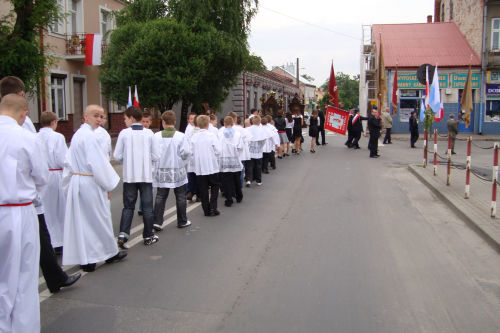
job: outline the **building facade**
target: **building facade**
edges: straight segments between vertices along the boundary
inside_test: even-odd
[[[65,18],[52,26],[48,27],[48,32],[44,33],[41,41],[44,46],[44,54],[53,58],[53,63],[47,71],[44,79],[41,83],[39,93],[30,97],[30,117],[37,126],[40,113],[44,111],[53,111],[59,117],[58,131],[65,135],[66,139],[70,140],[73,134],[81,125],[84,108],[90,104],[100,104],[109,112],[109,127],[116,125],[121,127],[122,116],[116,114],[120,109],[116,103],[108,102],[101,93],[99,78],[99,66],[85,66],[85,39],[87,33],[103,34],[102,51],[105,52],[109,36],[115,25],[112,12],[122,9],[125,4],[120,0],[58,0],[60,6],[66,14]],[[0,9],[1,14],[7,13],[11,9],[4,3]]]
[[[425,97],[425,87],[417,78],[417,69],[424,64],[434,65],[438,64],[439,77],[444,114],[444,120],[434,125],[441,133],[447,132],[446,121],[451,113],[455,115],[458,120],[464,116],[460,108],[461,98],[467,75],[469,63],[472,67],[472,82],[474,110],[471,117],[473,122],[467,128],[462,122],[459,126],[459,132],[469,132],[479,133],[481,129],[485,134],[494,133],[497,129],[483,125],[485,121],[480,112],[481,80],[481,60],[469,44],[454,22],[440,23],[429,22],[420,24],[381,24],[370,26],[370,38],[364,37],[364,42],[362,46],[361,77],[364,81],[360,83],[360,107],[366,112],[372,104],[377,104],[376,93],[380,90],[376,76],[377,70],[384,70],[386,75],[386,84],[382,101],[383,107],[390,107],[393,116],[393,131],[397,133],[407,133],[409,117],[412,111],[420,111],[421,102]],[[398,110],[393,109],[391,105],[394,77],[396,66],[398,70],[397,88],[398,94]],[[381,43],[383,47],[384,69],[379,69]]]

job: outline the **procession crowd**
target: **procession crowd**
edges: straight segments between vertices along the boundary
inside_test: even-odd
[[[216,115],[189,114],[185,133],[176,130],[176,114],[169,110],[162,114],[162,130],[155,133],[148,128],[152,122],[149,116],[133,105],[124,112],[126,128],[120,132],[113,152],[109,134],[103,127],[106,121],[105,109],[98,105],[87,105],[83,115],[84,122],[74,134],[68,147],[62,134],[56,132],[58,117],[52,112],[42,112],[38,134],[28,115],[28,103],[24,95],[24,83],[16,77],[5,77],[0,82],[0,133],[2,162],[0,166],[0,221],[2,225],[0,232],[0,332],[40,332],[40,320],[38,290],[38,274],[40,265],[49,290],[53,293],[72,285],[81,277],[81,273],[67,275],[58,263],[57,255],[62,255],[62,265],[79,265],[83,271],[93,272],[98,262],[114,263],[126,257],[136,203],[138,198],[144,227],[142,236],[144,245],[149,246],[159,241],[157,233],[163,230],[163,217],[170,188],[176,196],[177,228],[184,228],[191,225],[186,212],[187,200],[200,201],[205,217],[220,216],[217,204],[219,192],[223,194],[225,207],[230,207],[243,201],[243,188],[263,184],[262,174],[269,174],[269,168],[276,169],[276,160],[300,154],[302,150],[304,119],[300,111],[285,114],[279,109],[275,118],[256,110],[245,120],[232,111],[222,119],[218,129]],[[119,183],[120,177],[110,163],[111,157],[123,164],[123,205],[118,236],[114,237],[110,204],[111,192]],[[312,139],[310,152],[315,154],[315,144],[321,135],[325,145],[323,112],[314,111],[309,123],[309,135]]]

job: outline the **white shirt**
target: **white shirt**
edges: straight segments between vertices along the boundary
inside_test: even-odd
[[[201,129],[191,137],[191,148],[193,155],[193,172],[198,176],[219,173],[219,157],[221,153],[220,143],[217,137],[206,129]]]
[[[223,127],[219,132],[219,139],[221,143],[221,153],[219,161],[220,165],[220,172],[239,172],[242,170],[243,166],[240,160],[240,154],[244,147],[243,140],[239,131],[234,128],[234,126],[229,128]]]
[[[293,118],[291,122],[288,121],[288,118],[285,118],[286,124],[286,128],[288,128],[292,129],[294,125],[294,123]]]
[[[191,155],[191,151],[190,146],[185,134],[178,131],[176,131],[172,138],[164,138],[161,132],[157,132],[154,137],[158,142],[158,144],[160,155],[160,159],[154,163],[153,182],[153,187],[173,188],[180,187],[188,182],[187,177],[186,169],[185,167],[189,160]]]
[[[24,203],[32,202],[35,198],[37,194],[37,187],[41,187],[47,183],[49,175],[47,163],[40,144],[36,138],[35,134],[31,133],[19,126],[16,120],[9,116],[0,115],[0,151],[2,158],[0,165],[0,177],[1,181],[0,192],[0,205]]]
[[[96,133],[99,144],[103,150],[103,151],[108,158],[109,160],[111,157],[112,149],[111,138],[107,130],[105,129],[101,126],[100,126],[93,131]]]
[[[113,156],[116,161],[123,161],[123,181],[129,183],[137,183],[139,182],[152,183],[153,162],[157,161],[160,156],[156,140],[154,140],[154,134],[151,130],[143,128],[141,124],[135,123],[128,128],[122,130],[119,134]]]

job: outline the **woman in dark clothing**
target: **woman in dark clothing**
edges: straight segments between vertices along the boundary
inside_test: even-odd
[[[300,155],[299,150],[302,137],[302,133],[303,117],[299,109],[293,116],[294,124],[293,129],[294,145],[294,149],[291,151],[296,155]]]
[[[317,138],[319,132],[318,123],[319,123],[318,112],[317,110],[313,110],[309,125],[309,135],[311,138],[311,147],[310,151],[311,153],[315,153],[315,148],[314,150],[316,140],[316,136]]]
[[[284,154],[284,156],[290,156],[289,153],[290,143],[293,142],[294,142],[293,133],[293,127],[294,123],[293,118],[291,112],[287,112],[286,115],[285,119],[286,125],[286,134],[289,142],[286,145],[286,151]]]
[[[288,138],[286,132],[286,121],[284,117],[283,119],[283,110],[279,109],[277,113],[277,117],[274,120],[276,129],[277,129],[280,140],[280,146],[278,150],[278,159],[282,159],[284,152],[285,147],[288,142]]]

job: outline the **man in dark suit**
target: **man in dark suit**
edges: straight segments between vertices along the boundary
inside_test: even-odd
[[[359,109],[354,109],[353,111],[353,115],[350,119],[351,124],[351,128],[349,132],[351,133],[353,140],[351,146],[352,148],[356,149],[360,149],[359,143],[360,137],[361,139],[361,134],[363,131],[362,121],[364,120],[368,120],[368,118],[359,115]]]
[[[325,145],[327,144],[325,140],[325,115],[323,111],[321,109],[319,105],[317,107],[319,121],[318,128],[318,134],[316,138],[316,145],[320,145],[319,140],[319,136],[321,135],[322,142],[321,145]]]
[[[454,114],[450,114],[449,118],[450,118],[447,122],[447,124],[448,134],[451,139],[451,154],[456,154],[454,150],[456,137],[458,133],[458,122],[453,118],[455,118]]]
[[[354,115],[354,109],[350,109],[349,112],[349,117],[347,125],[347,140],[345,143],[345,144],[348,148],[352,148],[352,143],[354,138],[352,128],[352,122]]]
[[[379,117],[378,111],[376,107],[373,107],[372,111],[368,119],[368,125],[370,137],[368,147],[370,151],[370,158],[376,158],[380,156],[378,153],[378,138],[380,137],[381,125],[381,121]]]
[[[416,111],[413,111],[409,120],[409,128],[411,136],[411,148],[416,148],[415,145],[415,144],[419,137],[419,134],[418,121],[416,117]]]

